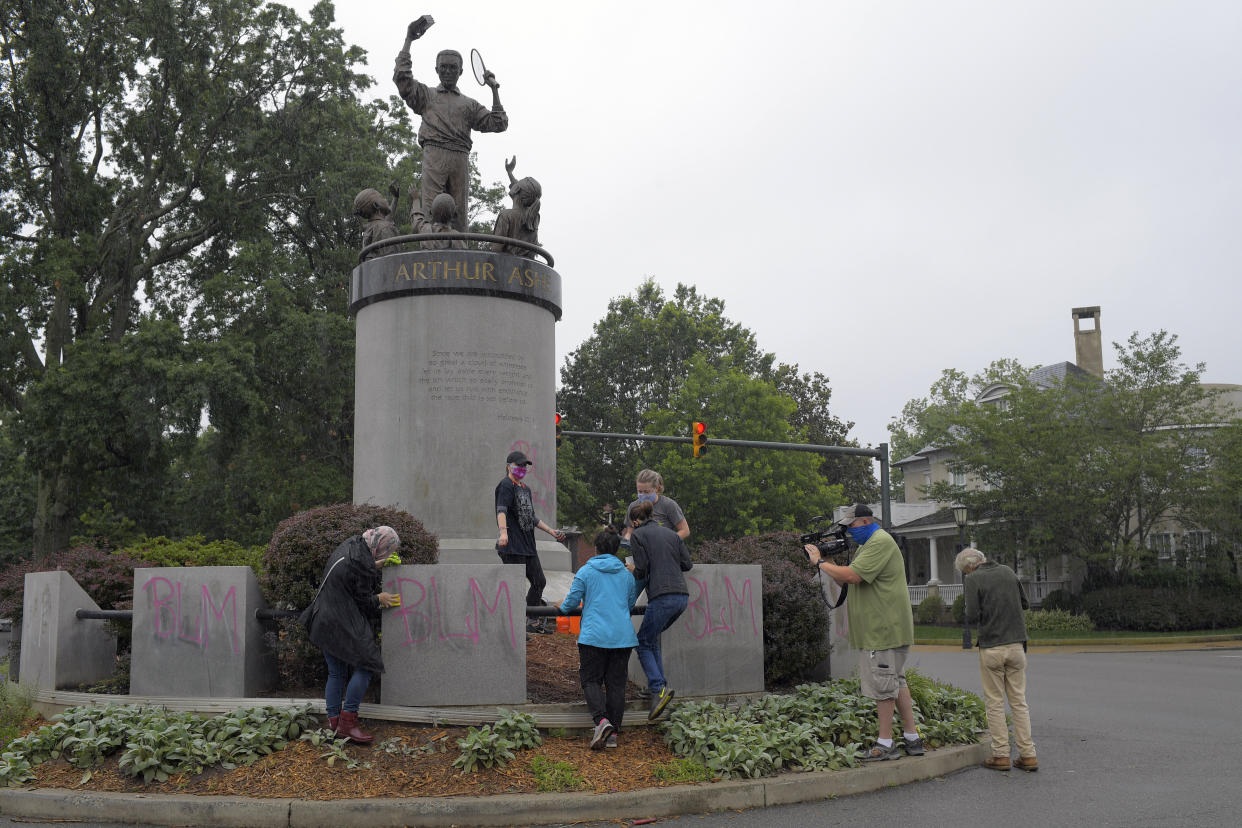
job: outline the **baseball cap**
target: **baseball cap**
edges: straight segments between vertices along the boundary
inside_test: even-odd
[[[515,450],[509,453],[506,459],[506,464],[528,465],[532,465],[532,463],[523,452]]]
[[[865,504],[860,503],[847,507],[841,516],[835,523],[847,527],[857,519],[863,517],[870,517],[874,519],[874,515],[870,507]]]

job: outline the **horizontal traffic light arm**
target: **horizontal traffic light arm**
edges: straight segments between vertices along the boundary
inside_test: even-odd
[[[879,459],[887,459],[887,443],[881,449],[873,449],[845,446],[830,446],[811,444],[799,444],[778,442],[706,438],[705,443],[710,446],[730,446],[748,448],[759,448],[814,452],[814,453],[869,457]],[[561,432],[564,437],[629,440],[651,442],[693,443],[693,437],[575,431],[565,430]]]

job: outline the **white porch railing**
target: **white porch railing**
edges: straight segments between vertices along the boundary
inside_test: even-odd
[[[1044,599],[1049,593],[1058,589],[1067,589],[1070,584],[1069,580],[1030,581],[1022,579],[1023,587],[1032,606],[1037,607],[1041,605]],[[959,583],[943,583],[938,586],[940,596],[945,604],[951,604],[962,593],[963,585]],[[908,589],[912,606],[916,606],[928,596],[929,585],[909,585]]]

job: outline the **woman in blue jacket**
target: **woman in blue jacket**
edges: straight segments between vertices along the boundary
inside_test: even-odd
[[[614,528],[610,527],[596,536],[595,543],[597,554],[588,560],[575,575],[571,588],[560,608],[562,615],[583,603],[578,646],[580,657],[580,678],[590,713],[596,725],[590,743],[591,750],[617,746],[616,732],[622,723],[628,667],[631,651],[638,643],[631,619],[631,611],[637,597],[635,579],[616,555],[621,538]]]

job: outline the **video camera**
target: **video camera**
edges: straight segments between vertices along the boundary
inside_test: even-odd
[[[817,528],[828,518],[824,516],[817,516],[811,519],[812,530],[800,536],[799,540],[803,544],[814,544],[819,551],[823,559],[832,559],[840,565],[848,565],[849,553],[849,543],[846,538],[846,528],[834,523],[825,528]],[[810,554],[806,553],[809,562],[811,559]],[[844,555],[844,562],[840,559]]]

